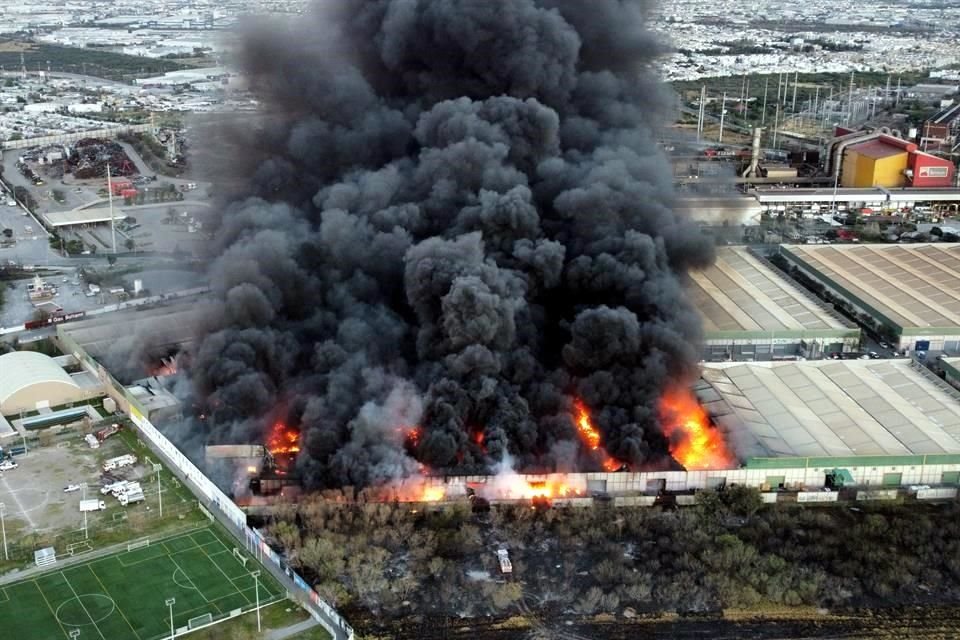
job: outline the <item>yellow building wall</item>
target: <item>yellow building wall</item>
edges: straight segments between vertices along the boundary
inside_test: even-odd
[[[859,154],[852,152],[846,153],[842,163],[841,186],[847,188],[852,188],[857,187],[857,169]]]
[[[878,186],[890,188],[897,188],[906,186],[906,177],[903,172],[908,166],[909,154],[905,152],[904,153],[875,160],[874,165],[873,186]]]
[[[856,174],[854,186],[864,188],[873,187],[875,174],[875,159],[857,154]]]
[[[902,172],[908,167],[909,154],[905,152],[884,158],[876,159],[851,151],[846,156],[843,163],[841,181],[842,187],[855,188],[867,188],[879,186],[890,188],[906,186],[906,178]]]

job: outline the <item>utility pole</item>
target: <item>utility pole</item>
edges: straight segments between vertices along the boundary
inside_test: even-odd
[[[159,510],[161,519],[163,515],[162,506],[161,474],[162,465],[158,463],[153,464],[153,469],[157,474],[157,484],[158,490]]]
[[[87,512],[88,511],[84,510],[84,539],[88,541]],[[82,487],[83,493],[82,500],[86,501],[86,494],[87,484],[83,483]]]
[[[818,84],[816,87],[815,94],[813,109],[813,118],[814,126],[816,127],[819,120],[819,90],[820,88]]]
[[[848,103],[847,120],[846,119],[847,125],[851,125],[853,114],[853,100],[854,78],[854,72],[851,72],[849,87]]]
[[[175,636],[175,633],[173,617],[173,606],[177,600],[174,598],[169,598],[165,600],[165,604],[169,607],[170,615],[170,628],[171,630],[170,639],[173,640]]]
[[[705,85],[703,85],[701,91],[700,102],[699,106],[698,119],[697,140],[700,141],[703,129],[705,112],[706,90]]]
[[[109,205],[112,236],[112,245],[113,253],[115,256],[117,252],[116,231],[113,204],[113,195],[111,175],[111,167],[107,163],[108,198],[109,200]]]
[[[720,115],[720,128],[718,142],[722,143],[723,141],[724,119],[725,115],[725,104],[727,97],[726,91],[723,94]]]
[[[779,100],[776,106],[774,127],[773,136],[773,140],[772,145],[774,149],[778,148],[777,145],[777,139],[779,123],[780,105]]]
[[[262,632],[261,631],[260,604],[259,606],[259,586],[258,579],[260,574],[260,570],[255,570],[257,571],[251,572],[251,576],[254,578],[255,586],[256,601],[256,605],[258,628],[258,633]]]
[[[748,116],[749,112],[750,100],[750,80],[751,79],[747,78],[745,94],[743,105],[743,111],[744,119],[749,123],[751,119]]]
[[[763,102],[761,118],[761,126],[765,125],[765,121],[767,105],[767,100],[769,85],[769,76],[765,82],[765,86],[763,98]]]
[[[0,501],[0,531],[2,531],[3,545],[4,554],[5,560],[9,560],[8,550],[7,545],[7,540],[5,530],[5,524],[4,520],[5,512],[5,504]]]
[[[798,81],[798,72],[795,72],[795,76],[794,80],[793,89],[792,105],[791,110],[795,115],[796,111],[797,89]]]

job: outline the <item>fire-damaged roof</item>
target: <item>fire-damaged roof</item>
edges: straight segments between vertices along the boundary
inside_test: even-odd
[[[904,360],[719,363],[706,364],[697,393],[701,401],[727,435],[739,459],[749,465],[750,458],[858,458],[864,456],[901,456],[960,455],[960,393]]]

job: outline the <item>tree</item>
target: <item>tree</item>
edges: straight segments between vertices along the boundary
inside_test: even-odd
[[[124,244],[127,250],[130,251],[134,251],[136,244],[133,238],[127,238]]]
[[[516,582],[508,582],[497,586],[492,595],[492,601],[495,608],[499,610],[503,610],[519,601],[522,597],[522,588],[520,584]]]
[[[593,586],[586,590],[581,597],[575,604],[575,608],[579,613],[586,614],[593,614],[598,610],[601,600],[604,596],[603,592],[599,587]]]

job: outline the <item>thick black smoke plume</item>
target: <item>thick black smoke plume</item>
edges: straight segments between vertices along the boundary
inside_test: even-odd
[[[654,139],[672,103],[651,72],[661,45],[646,28],[648,4],[623,0],[324,0],[295,22],[252,25],[245,33],[240,63],[264,108],[261,127],[237,134],[235,166],[246,182],[222,213],[211,280],[220,301],[205,320],[190,372],[213,440],[261,440],[268,425],[279,419],[302,430],[304,450],[298,464],[308,486],[378,483],[419,469],[485,471],[509,453],[524,470],[596,469],[599,458],[581,443],[571,415],[574,396],[590,407],[608,453],[629,465],[663,464],[667,445],[656,423],[656,400],[665,386],[694,374],[700,322],[680,287],[678,274],[712,261],[712,244],[690,224],[671,213],[671,172]],[[405,436],[417,424],[420,437]]]

